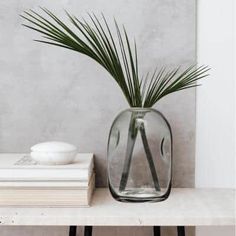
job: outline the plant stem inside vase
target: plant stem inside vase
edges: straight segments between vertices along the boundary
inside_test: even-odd
[[[133,152],[138,132],[140,132],[144,149],[145,153],[145,155],[147,159],[151,173],[154,185],[156,191],[161,191],[158,177],[153,159],[151,151],[149,146],[148,141],[146,134],[145,125],[143,120],[145,113],[143,114],[139,112],[131,113],[131,117],[129,127],[127,143],[125,160],[124,163],[119,187],[119,191],[124,191],[126,187],[128,181],[130,170]]]
[[[124,191],[126,187],[129,175],[130,170],[131,162],[133,151],[137,136],[138,131],[136,127],[135,128],[136,120],[135,116],[132,112],[131,117],[129,127],[127,143],[125,160],[124,162],[122,174],[120,182],[119,191]]]
[[[140,131],[144,148],[146,156],[149,166],[153,180],[155,189],[158,191],[160,191],[160,187],[158,178],[155,166],[152,155],[148,142],[145,129],[144,123],[142,123],[140,127]]]

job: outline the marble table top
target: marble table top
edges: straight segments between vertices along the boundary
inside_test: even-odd
[[[215,225],[235,225],[235,190],[229,189],[201,189],[179,188],[173,189],[168,199],[162,202],[154,203],[123,203],[115,201],[111,196],[108,189],[96,189],[90,208],[46,208],[4,207],[0,208],[0,225],[82,225],[105,226],[147,226],[160,225],[171,226],[182,225],[186,226]]]

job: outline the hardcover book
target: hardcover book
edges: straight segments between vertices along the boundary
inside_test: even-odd
[[[95,186],[95,175],[93,174],[87,188],[80,188],[82,189],[68,187],[68,188],[53,187],[49,188],[38,188],[34,187],[20,188],[0,188],[0,206],[6,207],[13,206],[37,207],[41,206],[48,207],[89,207]]]
[[[36,162],[32,160],[29,154],[6,154],[0,154],[0,182],[9,181],[51,181],[79,181],[88,182],[93,171],[94,166],[92,153],[78,153],[73,163],[66,165],[40,165]]]

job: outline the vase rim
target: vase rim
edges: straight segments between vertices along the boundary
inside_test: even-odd
[[[131,107],[128,109],[133,110],[153,110],[153,108],[149,107]]]

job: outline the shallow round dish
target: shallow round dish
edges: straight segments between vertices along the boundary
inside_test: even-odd
[[[52,141],[53,142],[46,142],[37,144],[32,147],[31,148],[31,157],[40,164],[45,165],[63,165],[72,163],[76,155],[77,149],[74,145],[68,143]]]

